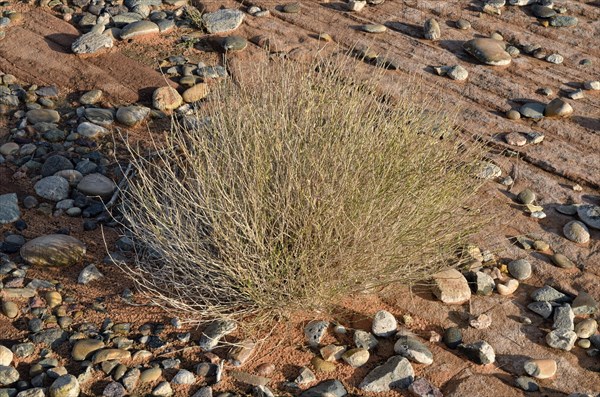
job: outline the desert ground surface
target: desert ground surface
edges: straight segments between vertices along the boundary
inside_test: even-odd
[[[532,9],[541,4],[513,5],[508,2],[387,0],[352,12],[353,2],[304,0],[294,5],[273,1],[201,1],[192,4],[206,14],[223,9],[240,10],[235,28],[210,34],[185,21],[186,1],[66,2],[35,3],[5,1],[0,4],[3,37],[0,41],[0,198],[0,216],[17,201],[19,213],[1,224],[0,293],[3,304],[0,316],[0,353],[0,396],[241,395],[269,395],[468,396],[600,396],[600,337],[592,319],[599,319],[600,285],[600,244],[599,213],[584,220],[577,209],[600,207],[600,3],[596,1],[549,1],[543,10]],[[296,62],[307,62],[312,56],[341,54],[350,49],[377,54],[388,63],[381,83],[387,92],[401,94],[407,84],[420,84],[423,95],[455,112],[463,135],[488,145],[491,174],[478,195],[492,221],[474,240],[474,267],[503,284],[518,276],[506,266],[514,260],[525,259],[532,269],[511,293],[494,292],[482,295],[454,286],[447,287],[464,298],[461,304],[446,304],[432,293],[435,282],[412,286],[393,286],[343,299],[331,311],[295,313],[258,340],[241,366],[233,365],[230,350],[242,341],[240,330],[228,333],[210,353],[198,345],[206,328],[172,320],[177,314],[163,310],[135,290],[133,282],[106,256],[110,251],[127,260],[127,241],[98,202],[86,200],[85,187],[76,188],[81,176],[104,174],[117,185],[121,179],[110,151],[111,131],[124,131],[137,141],[169,133],[169,109],[158,109],[152,95],[157,88],[171,86],[183,94],[190,85],[182,71],[188,64],[195,83],[213,85],[216,79],[198,76],[198,64],[223,67],[231,73],[244,73],[267,57],[286,57]],[[425,379],[428,391],[385,385],[375,392],[360,386],[371,371],[393,356],[396,337],[381,337],[365,363],[356,369],[341,359],[324,365],[314,360],[322,354],[307,343],[304,329],[311,320],[330,322],[319,346],[332,344],[355,348],[355,330],[372,331],[374,315],[384,309],[398,320],[398,329],[411,332],[434,358],[430,364],[411,358],[414,379]],[[40,236],[72,235],[78,243],[68,243],[67,255],[77,259],[67,266],[40,266],[24,260],[23,244]],[[498,35],[511,61],[502,67],[486,64],[463,48],[466,41]],[[67,158],[81,174],[65,195],[39,190],[39,181],[69,168],[45,163],[56,154]],[[485,365],[438,339],[451,327],[459,328],[465,345],[483,340],[493,348],[495,360]],[[88,338],[105,340],[106,347],[120,348],[118,357],[96,364],[72,358],[74,341]],[[132,105],[149,108],[130,125],[112,120],[99,129],[81,107],[114,110]],[[145,13],[164,11],[165,31],[153,28],[119,39],[130,21],[115,23],[115,15],[151,20]],[[537,290],[547,285],[565,294],[549,305],[559,319],[545,318],[528,308]],[[112,43],[91,53],[73,54],[74,41],[94,28]],[[526,361],[552,359],[557,367],[546,380],[526,372]],[[436,67],[460,65],[469,73],[464,81],[437,74]],[[544,107],[558,97],[564,117],[543,117]],[[431,17],[437,21],[439,38],[425,39],[423,26]],[[54,108],[60,117],[43,113],[40,121],[54,126],[35,124],[29,110]],[[371,74],[374,64],[357,56],[353,73]],[[558,331],[567,335],[563,348],[549,346],[547,335]],[[540,207],[529,211],[518,194],[527,188],[536,194],[532,203]],[[88,188],[90,197],[98,194],[108,182],[97,176]],[[556,16],[576,17],[576,26],[553,26]],[[92,90],[102,90],[102,97],[84,105],[80,96]],[[565,224],[582,219],[585,229],[565,233]],[[329,379],[342,382],[326,392],[317,388]],[[573,263],[559,266],[552,258],[558,252]],[[49,291],[58,291],[62,301],[51,307]],[[315,377],[296,381],[305,366]],[[83,269],[98,275],[80,284]],[[529,114],[526,104],[537,104],[542,114]],[[115,14],[99,30],[104,11]],[[377,25],[381,33],[365,32],[364,25]],[[87,248],[84,255],[71,254],[81,243]],[[491,319],[491,324],[472,323],[482,315]],[[588,335],[577,325],[585,320],[592,331]],[[555,307],[564,308],[566,331]],[[456,27],[461,18],[470,23],[466,30]],[[540,12],[554,12],[550,18],[535,17]],[[109,184],[107,202],[116,187]],[[55,378],[69,383],[61,389]],[[66,133],[48,138],[57,129]]]

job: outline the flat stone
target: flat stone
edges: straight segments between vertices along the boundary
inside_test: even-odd
[[[334,379],[324,381],[306,390],[300,394],[300,397],[344,397],[347,393],[347,392],[342,383],[338,380],[332,380]]]
[[[76,361],[81,361],[85,360],[93,353],[105,347],[105,343],[101,340],[95,339],[82,339],[75,342],[71,353],[71,357]]]
[[[531,297],[534,301],[539,302],[551,302],[560,303],[569,302],[570,298],[561,292],[546,284],[545,286],[536,290],[531,293]]]
[[[94,364],[102,363],[103,362],[113,360],[119,360],[117,361],[125,360],[131,358],[131,354],[129,351],[122,349],[111,348],[107,349],[103,349],[96,352],[93,357],[92,362]]]
[[[463,66],[459,65],[453,65],[446,71],[446,75],[453,80],[459,81],[463,81],[467,79],[468,77],[468,72]]]
[[[77,129],[77,133],[86,138],[95,139],[100,138],[108,134],[109,131],[103,127],[90,122],[83,122],[78,125]]]
[[[387,27],[381,24],[368,24],[360,26],[360,29],[365,32],[370,33],[384,33],[387,29]]]
[[[123,385],[128,392],[131,393],[135,390],[138,384],[141,375],[141,371],[137,368],[132,368],[128,370],[120,380]]]
[[[31,124],[35,124],[43,122],[44,123],[58,123],[60,120],[60,114],[56,110],[48,109],[35,109],[27,111],[26,115],[27,121]]]
[[[414,362],[421,364],[429,365],[433,363],[433,356],[430,350],[422,343],[413,337],[406,335],[401,335],[394,346],[394,352]]]
[[[152,367],[141,372],[140,377],[140,379],[139,379],[141,383],[150,383],[155,381],[159,379],[162,374],[162,369],[159,367]]]
[[[556,98],[549,102],[546,106],[544,112],[544,116],[549,117],[565,117],[569,116],[573,113],[573,109],[571,105],[562,98]]]
[[[405,358],[401,356],[392,356],[383,364],[376,367],[368,373],[358,387],[362,390],[368,392],[382,392],[389,391],[393,389],[405,389],[413,383],[414,377],[414,371],[409,361]]]
[[[84,176],[77,186],[77,190],[89,197],[99,196],[104,199],[110,198],[114,192],[116,188],[116,184],[112,180],[105,176],[98,173],[94,173]]]
[[[528,309],[532,311],[546,319],[550,317],[552,315],[553,309],[553,305],[548,302],[533,302],[527,305]]]
[[[222,9],[215,12],[202,14],[202,18],[204,26],[208,33],[212,34],[228,32],[237,29],[241,24],[245,15],[242,11],[233,9]]]
[[[554,264],[559,267],[565,269],[570,269],[575,267],[576,265],[569,258],[564,255],[559,253],[555,253],[555,254],[551,256],[551,259]]]
[[[336,366],[335,363],[329,361],[325,361],[325,360],[317,356],[315,356],[311,361],[311,365],[312,365],[316,372],[330,373],[336,370]]]
[[[590,234],[588,229],[586,225],[579,221],[569,221],[563,228],[563,233],[566,238],[572,241],[580,244],[584,244],[590,241]]]
[[[467,41],[463,46],[466,51],[481,62],[489,65],[498,66],[507,65],[511,63],[512,57],[506,52],[504,43],[494,39],[484,38],[478,38]]]
[[[255,386],[264,386],[268,384],[270,380],[269,378],[259,376],[251,374],[246,372],[238,371],[234,370],[230,372],[231,376],[239,382],[250,385]]]
[[[375,314],[372,325],[372,331],[374,335],[381,337],[388,337],[396,333],[397,325],[397,321],[395,317],[390,313],[384,310],[380,310]]]
[[[70,189],[69,184],[67,180],[61,177],[57,176],[49,176],[41,179],[34,185],[34,189],[39,196],[43,198],[48,200],[57,202],[65,199],[69,197],[69,193]]]
[[[457,269],[449,269],[438,273],[433,276],[433,283],[432,292],[438,299],[447,304],[461,304],[467,301],[471,298],[471,291],[468,283],[465,277]]]
[[[110,109],[94,108],[86,108],[84,111],[84,117],[91,122],[98,125],[103,126],[109,126],[113,124],[114,120],[114,111]]]
[[[120,35],[121,39],[125,40],[140,36],[159,33],[159,28],[157,24],[153,22],[147,20],[143,20],[130,23],[125,26],[121,29]]]
[[[92,32],[88,33],[84,34],[78,38],[72,43],[71,48],[72,52],[76,54],[92,54],[104,49],[113,48],[113,38],[108,35]]]
[[[110,382],[110,383],[106,385],[103,391],[102,397],[124,397],[127,393],[123,385],[117,382]]]
[[[541,103],[533,102],[529,102],[531,103],[526,103],[519,108],[519,111],[523,117],[536,119],[540,119],[544,117],[545,105]]]
[[[577,339],[577,335],[574,331],[566,329],[556,329],[549,332],[546,336],[546,342],[550,347],[562,350],[569,351],[572,349]]]
[[[550,18],[556,15],[557,14],[555,10],[550,7],[541,5],[539,4],[533,4],[531,8],[532,12],[536,17],[546,19],[546,18]]]
[[[29,241],[20,249],[20,255],[28,264],[39,266],[68,266],[79,262],[85,254],[86,248],[84,244],[79,240],[71,236],[59,234],[53,234],[39,237]]]
[[[140,123],[147,118],[150,113],[150,108],[142,106],[128,106],[126,107],[121,107],[117,110],[116,115],[117,120],[122,124],[129,126],[134,126]]]
[[[61,329],[57,328],[51,328],[49,329],[43,330],[35,334],[30,337],[31,341],[35,344],[44,344],[50,347],[55,348],[67,340],[68,334]]]
[[[577,214],[581,221],[589,227],[600,230],[600,206],[595,205],[591,205],[585,204],[587,205],[581,205],[577,207]]]
[[[203,330],[202,335],[198,343],[201,348],[205,351],[210,351],[214,349],[218,344],[221,338],[230,333],[234,331],[237,327],[237,322],[230,320],[219,320],[211,323]]]
[[[0,225],[5,224],[13,223],[19,219],[21,215],[18,202],[18,198],[15,192],[6,194],[0,195]]]
[[[80,392],[80,388],[79,383],[76,377],[70,374],[66,374],[59,377],[53,382],[49,389],[49,393],[50,397],[78,397]]]

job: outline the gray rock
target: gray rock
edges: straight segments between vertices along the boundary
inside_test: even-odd
[[[538,385],[536,380],[530,377],[524,376],[519,376],[515,381],[515,385],[519,388],[525,391],[530,392],[534,392],[539,390],[539,385]]]
[[[52,328],[43,330],[35,334],[30,337],[31,341],[36,344],[44,344],[50,347],[55,348],[63,342],[67,340],[68,336],[66,332],[59,328]]]
[[[26,114],[27,121],[31,124],[44,123],[58,123],[60,120],[60,114],[56,110],[48,109],[32,109],[34,110],[29,110]]]
[[[579,221],[569,221],[563,228],[563,233],[567,239],[580,244],[584,244],[590,241],[590,233],[585,224]]]
[[[65,170],[73,170],[73,163],[67,158],[63,156],[59,155],[54,155],[49,157],[48,157],[42,166],[41,171],[41,175],[44,177],[55,175],[57,172]]]
[[[139,36],[151,34],[159,33],[160,29],[156,23],[146,20],[139,21],[133,22],[123,27],[120,33],[120,37],[124,40],[133,38]]]
[[[381,337],[388,337],[395,334],[397,329],[397,321],[395,317],[390,313],[384,310],[380,310],[375,314],[372,325],[372,331],[374,335]]]
[[[74,41],[71,46],[72,52],[76,54],[90,54],[98,52],[100,50],[113,47],[113,39],[111,36],[97,33],[95,32],[91,32],[84,34]]]
[[[369,332],[361,330],[356,330],[353,337],[354,343],[356,347],[363,348],[369,350],[374,348],[379,344],[375,336]]]
[[[546,336],[546,342],[550,347],[562,350],[569,351],[572,349],[577,339],[577,335],[574,331],[565,329],[556,329],[549,332]]]
[[[597,335],[592,335],[589,339],[592,345],[593,345],[597,348],[600,349],[600,334],[595,334]]]
[[[314,372],[307,367],[302,367],[299,374],[294,381],[296,384],[301,385],[311,383],[316,380],[316,376],[315,376]]]
[[[523,117],[536,119],[540,119],[544,117],[545,105],[541,103],[533,102],[529,102],[531,103],[526,103],[519,108],[519,112]]]
[[[80,273],[78,277],[78,283],[85,285],[92,281],[98,280],[104,276],[97,268],[94,264],[90,264],[83,269]]]
[[[205,351],[210,351],[214,349],[217,345],[222,337],[234,331],[237,327],[236,321],[228,320],[217,320],[208,325],[203,331],[202,335],[199,341],[199,346]]]
[[[394,351],[398,354],[414,362],[421,364],[429,365],[433,363],[433,356],[430,350],[422,343],[413,337],[406,335],[401,335],[394,346]]]
[[[49,393],[50,397],[78,397],[80,392],[80,388],[79,383],[76,377],[70,374],[66,374],[59,377],[53,382],[49,389]]]
[[[87,92],[81,95],[80,99],[79,97],[79,102],[85,105],[91,105],[95,104],[101,100],[103,94],[102,90],[96,89]]]
[[[553,16],[550,20],[550,25],[554,27],[571,27],[576,26],[578,22],[577,18],[573,16],[561,15],[555,15],[557,16]]]
[[[517,259],[519,260],[514,260],[509,263],[508,266],[509,273],[516,279],[520,281],[525,280],[531,277],[532,273],[532,269],[531,265],[527,260],[523,259]]]
[[[111,109],[91,108],[86,108],[83,113],[85,118],[91,122],[98,125],[103,126],[111,126],[114,122],[114,113]]]
[[[589,227],[600,230],[600,206],[592,205],[581,205],[577,207],[577,214],[580,219]]]
[[[467,79],[468,77],[468,72],[463,66],[459,65],[456,65],[449,67],[450,68],[446,71],[446,75],[452,79],[458,81],[463,81]]]
[[[16,344],[11,347],[11,351],[13,352],[16,357],[22,358],[26,358],[32,355],[35,349],[35,347],[32,343],[27,342],[23,343]]]
[[[173,377],[171,383],[176,384],[189,385],[194,383],[196,379],[194,374],[188,370],[182,369]]]
[[[579,293],[572,303],[572,307],[573,311],[576,316],[587,315],[593,315],[598,312],[598,304],[593,297],[584,291],[580,291]]]
[[[116,188],[116,184],[112,180],[101,174],[97,173],[95,173],[84,176],[77,186],[77,190],[89,197],[98,196],[104,199],[110,198]]]
[[[211,397],[213,396],[213,392],[211,387],[209,386],[203,386],[205,387],[201,387],[197,392],[192,395],[192,397]]]
[[[466,355],[470,360],[478,364],[484,365],[489,364],[495,362],[495,353],[491,345],[484,341],[479,341],[469,344],[462,344],[458,346],[459,351]]]
[[[39,196],[48,200],[57,202],[65,199],[69,197],[70,186],[67,180],[61,177],[57,176],[49,176],[41,179],[34,185],[34,189]]]
[[[482,272],[479,271],[475,272],[469,272],[466,277],[474,293],[478,295],[488,296],[492,294],[495,288],[495,282],[493,278],[489,275]]]
[[[531,293],[531,297],[534,301],[539,302],[549,302],[562,303],[569,302],[570,298],[566,295],[550,286],[546,285],[545,286],[536,290]]]
[[[16,221],[20,218],[20,211],[18,202],[18,198],[16,193],[9,193],[7,194],[0,195],[0,225],[5,224],[12,223]]]
[[[13,367],[9,366],[0,365],[0,385],[5,386],[7,386],[14,383],[19,380],[19,374],[17,370]]]
[[[545,19],[553,17],[557,14],[555,10],[550,7],[545,6],[538,4],[534,4],[531,8],[532,12],[536,17]]]
[[[83,122],[77,126],[77,132],[82,136],[87,138],[94,139],[100,138],[108,134],[108,130],[103,127],[90,122]]]
[[[133,126],[143,121],[150,113],[150,108],[145,107],[141,106],[128,106],[126,107],[122,107],[117,110],[116,116],[118,121],[123,124],[127,126]]]
[[[130,368],[121,379],[122,384],[129,393],[132,393],[136,388],[139,382],[141,371],[137,368]]]
[[[555,308],[554,313],[554,318],[553,329],[568,330],[574,330],[574,314],[569,304],[563,304],[563,305]]]
[[[304,332],[305,338],[310,347],[318,347],[321,340],[325,334],[329,325],[329,323],[325,321],[320,321],[314,320],[305,325]]]
[[[530,310],[546,319],[550,317],[551,316],[553,311],[553,306],[548,302],[544,301],[542,302],[533,302],[531,303],[527,306]]]
[[[215,12],[202,14],[202,19],[207,32],[211,34],[228,32],[237,29],[241,24],[245,15],[242,11],[231,9],[222,9]]]
[[[326,380],[306,390],[300,394],[300,397],[341,397],[345,396],[347,392],[342,383],[338,380]]]
[[[124,387],[120,383],[116,382],[111,382],[104,388],[102,396],[105,397],[124,397],[127,393],[127,392]]]
[[[569,258],[564,255],[559,253],[555,253],[551,258],[552,262],[557,266],[564,269],[568,269],[576,267],[575,263],[569,259]]]
[[[446,346],[452,349],[457,348],[462,342],[462,333],[460,329],[456,327],[450,327],[444,331],[443,337],[443,341]]]
[[[157,397],[169,397],[173,395],[173,391],[169,382],[163,381],[158,384],[152,391],[151,395]]]
[[[378,366],[368,373],[359,386],[361,390],[369,392],[382,392],[389,391],[393,389],[404,389],[408,387],[413,383],[414,377],[414,371],[409,361],[405,358],[401,356],[392,356],[383,364]]]

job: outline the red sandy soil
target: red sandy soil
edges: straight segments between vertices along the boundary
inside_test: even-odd
[[[455,324],[463,328],[465,341],[486,340],[496,349],[497,364],[486,366],[474,365],[438,343],[428,343],[436,359],[432,367],[414,366],[418,376],[425,376],[448,395],[460,389],[465,377],[480,385],[469,396],[518,396],[524,394],[511,386],[516,375],[523,375],[522,362],[527,358],[554,358],[560,364],[556,378],[539,382],[543,390],[530,396],[560,396],[577,391],[600,391],[599,359],[589,357],[577,346],[569,353],[548,348],[544,341],[546,325],[526,308],[531,290],[549,283],[574,294],[583,289],[600,301],[600,231],[592,230],[590,243],[578,246],[562,237],[562,226],[571,218],[554,211],[554,206],[568,201],[600,204],[600,93],[587,91],[584,99],[573,101],[574,115],[568,119],[506,120],[504,112],[526,101],[550,101],[536,92],[540,87],[549,87],[560,95],[581,86],[581,82],[600,78],[600,46],[593,44],[600,31],[600,8],[597,2],[572,1],[567,4],[570,13],[581,20],[576,28],[544,28],[521,7],[506,7],[501,17],[478,13],[479,2],[441,1],[390,1],[355,14],[342,11],[342,2],[303,0],[301,14],[282,14],[274,9],[278,2],[257,0],[252,3],[272,10],[269,18],[247,17],[237,33],[249,39],[262,34],[275,39],[290,58],[303,61],[317,50],[331,53],[363,43],[399,60],[400,70],[386,72],[385,89],[400,92],[408,81],[417,80],[429,94],[452,109],[460,108],[459,119],[465,135],[486,138],[494,150],[490,157],[517,182],[510,190],[494,182],[487,183],[480,194],[494,220],[476,239],[481,248],[493,251],[502,261],[525,257],[533,263],[534,276],[521,285],[514,297],[473,297],[470,305],[451,307],[434,300],[425,287],[412,289],[394,287],[372,294],[347,297],[327,313],[296,313],[290,322],[278,323],[242,370],[252,372],[262,363],[273,363],[276,369],[269,386],[276,388],[282,381],[294,378],[300,366],[308,365],[314,354],[303,344],[302,325],[314,318],[334,320],[350,328],[369,329],[371,315],[383,308],[400,318],[407,313],[413,317],[412,331],[428,340],[430,331],[441,333],[444,328]],[[107,103],[120,104],[138,101],[148,105],[152,89],[165,84],[165,78],[156,71],[160,59],[183,52],[175,43],[181,32],[118,44],[98,56],[78,57],[69,53],[70,44],[79,33],[75,28],[45,10],[19,5],[26,12],[23,24],[7,29],[6,38],[0,42],[0,70],[17,76],[21,81],[41,85],[56,84],[69,98],[95,87],[107,92]],[[101,264],[107,247],[113,247],[118,230],[83,232],[81,219],[48,217],[35,210],[23,210],[23,218],[29,226],[22,234],[29,239],[67,227],[89,247],[85,262],[67,269],[33,269],[27,276],[62,282],[64,295],[75,297],[86,321],[100,324],[107,315],[115,322],[131,322],[134,330],[146,321],[168,323],[172,315],[155,306],[127,306],[119,296],[124,288],[134,286],[116,266]],[[523,55],[501,69],[478,64],[461,49],[463,41],[498,31],[510,42],[537,43],[566,57],[563,64],[555,65]],[[534,233],[551,245],[552,249],[574,259],[580,268],[567,271],[553,266],[547,255],[523,250],[510,242],[509,237]],[[363,368],[354,370],[340,363],[335,374],[317,374],[319,380],[334,378],[342,380],[350,393],[363,394],[356,387],[368,371],[391,354],[391,345],[383,345]],[[541,220],[531,219],[513,204],[515,194],[527,186],[536,192],[549,217]],[[14,169],[5,165],[0,166],[0,194],[16,192],[20,199],[34,192],[28,179],[12,180]],[[507,132],[544,132],[544,143],[517,148],[505,144],[501,136]],[[227,56],[229,65],[245,69],[267,55],[252,43],[244,52]],[[469,70],[469,79],[462,83],[434,75],[430,66],[460,64]],[[212,38],[186,53],[192,61],[214,64],[224,60],[210,45]],[[26,335],[24,323],[0,320],[0,342],[10,344]],[[436,43],[421,39],[421,25],[429,16],[439,19],[443,38]],[[85,287],[76,283],[78,273],[89,263],[97,264],[106,277]],[[492,327],[481,331],[467,327],[466,317],[486,312],[493,317]],[[182,358],[185,369],[207,359],[195,348],[174,355]],[[388,25],[388,32],[371,36],[356,29],[357,25],[374,22]],[[209,12],[222,6],[244,8],[239,1],[205,1]],[[133,131],[140,138],[164,130],[164,123]],[[457,18],[469,19],[474,29],[461,32],[452,26]],[[217,390],[246,389],[227,376]],[[316,40],[318,33],[329,33],[336,42],[327,44]],[[107,312],[92,311],[91,305],[101,299]],[[197,386],[177,389],[177,395],[189,395]],[[371,66],[357,62],[357,72],[369,73]],[[525,314],[534,322],[525,326],[516,320]],[[501,156],[504,148],[519,152],[517,157]],[[86,391],[91,395],[98,394],[103,382]],[[579,65],[584,57],[593,60],[592,67]],[[198,339],[200,331],[191,328],[193,341]],[[409,395],[405,392],[391,392],[380,396]],[[0,233],[13,230],[10,225],[0,227]],[[575,192],[572,185],[581,184],[583,192]],[[148,303],[143,297],[136,295],[136,302]],[[168,326],[165,334],[177,332]],[[347,337],[336,342],[349,344]],[[26,372],[25,362],[18,367]]]

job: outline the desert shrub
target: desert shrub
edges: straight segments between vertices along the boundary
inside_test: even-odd
[[[237,317],[258,313],[281,313],[294,309],[326,305],[337,296],[391,283],[420,281],[448,264],[456,251],[477,228],[476,211],[467,210],[479,183],[472,176],[482,148],[462,140],[439,103],[413,100],[410,88],[400,97],[383,96],[374,80],[385,72],[376,71],[371,78],[361,80],[336,62],[321,62],[318,68],[310,68],[279,60],[214,88],[208,100],[198,109],[194,119],[205,123],[176,123],[164,142],[152,144],[152,157],[130,147],[135,173],[124,192],[123,213],[126,226],[137,243],[135,263],[126,269],[149,295],[171,307],[191,313],[197,321],[220,317]]]

